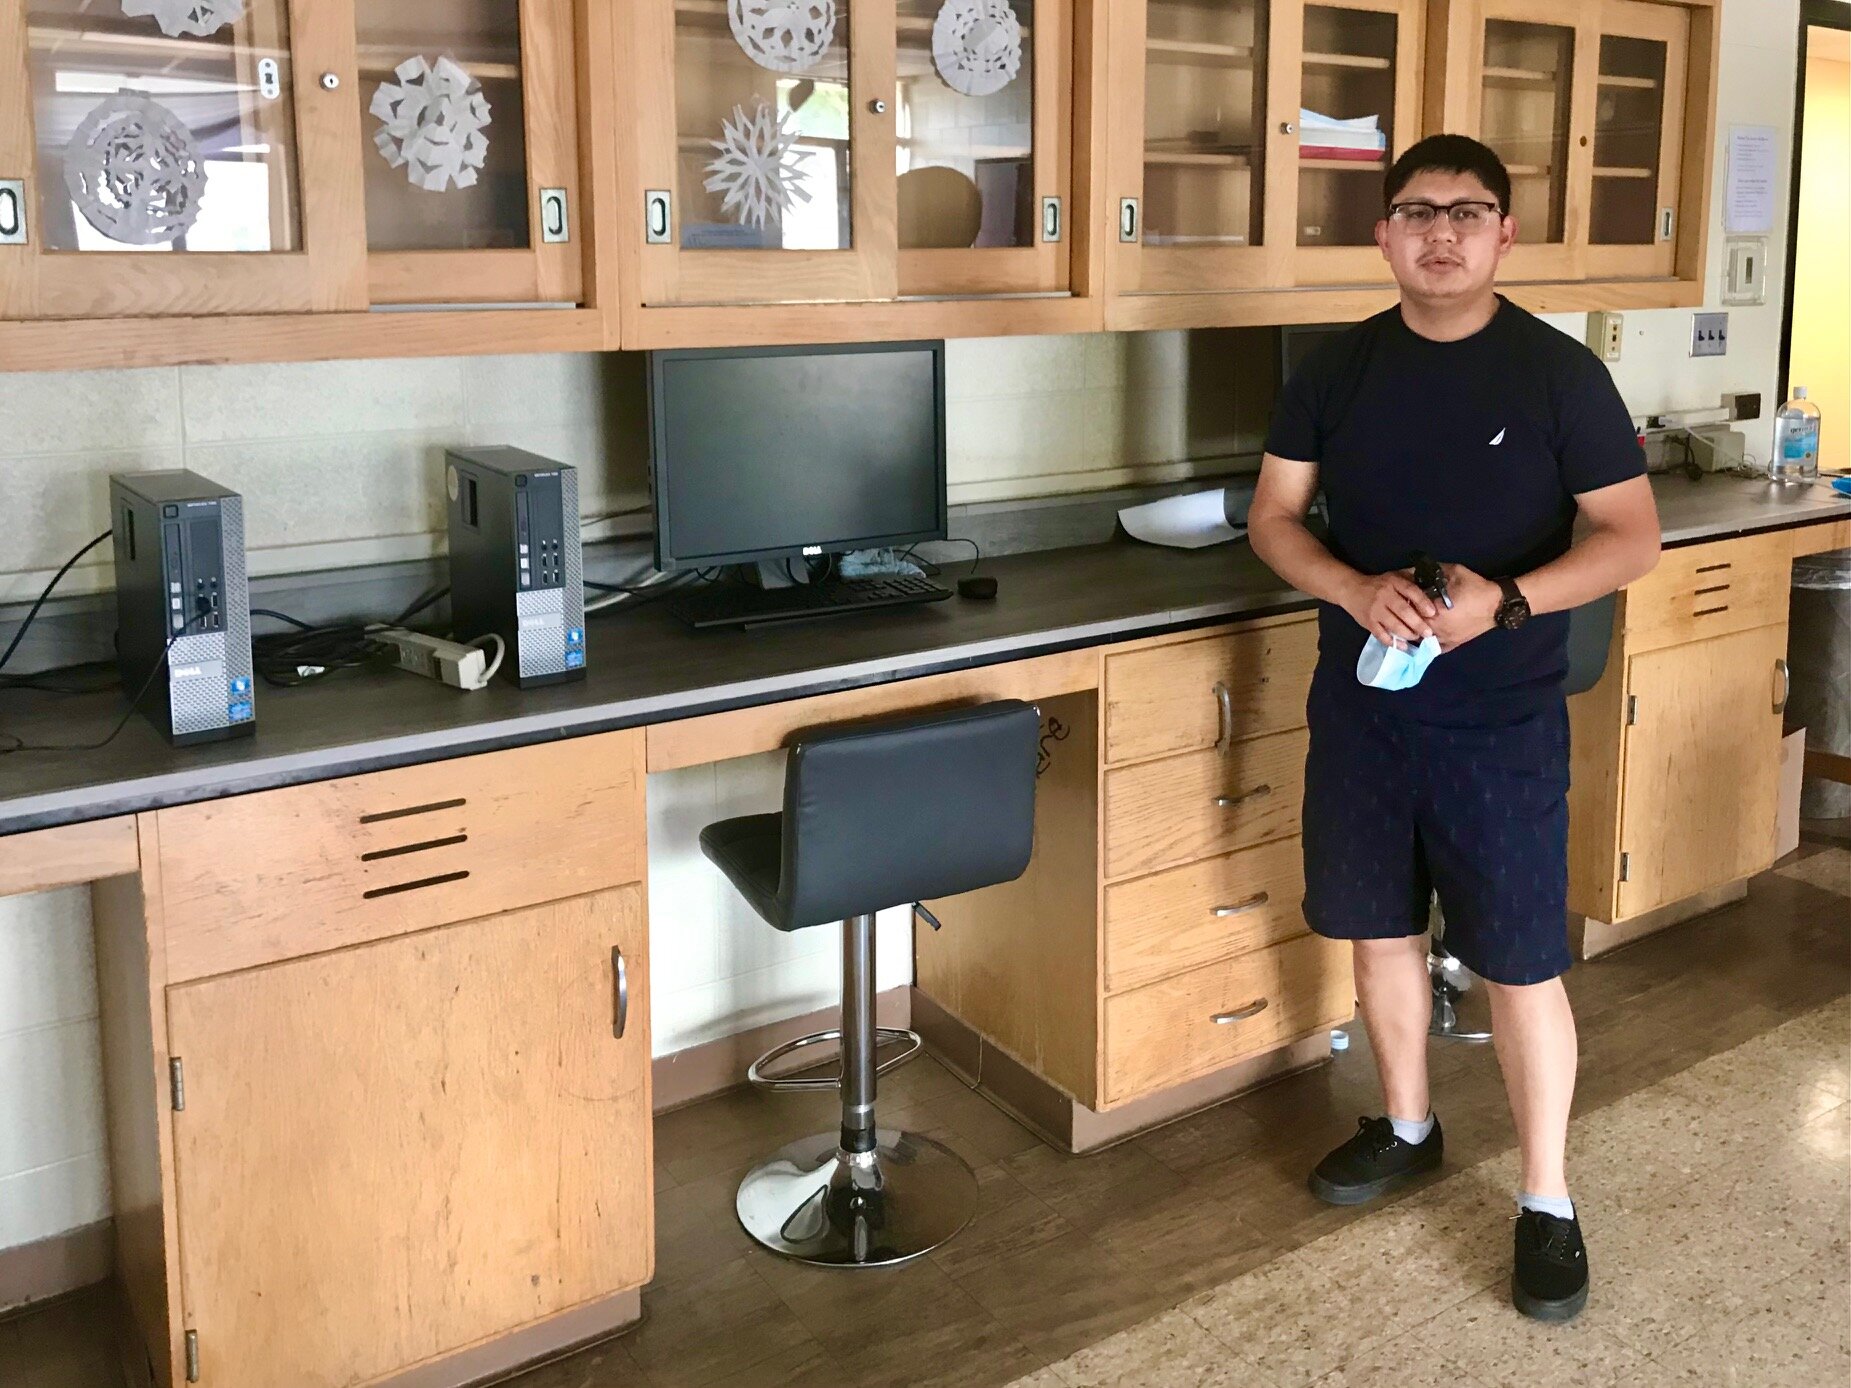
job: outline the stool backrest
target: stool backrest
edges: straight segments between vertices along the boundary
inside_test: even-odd
[[[1607,663],[1617,596],[1610,594],[1570,611],[1568,631],[1568,670],[1564,687],[1565,694],[1572,696],[1593,688],[1601,679]]]
[[[1018,701],[1000,701],[952,711],[826,731],[804,739],[790,753],[786,772],[780,893],[791,930],[908,903],[948,896],[1014,879],[1026,869],[1032,850],[1039,716],[1035,707]]]

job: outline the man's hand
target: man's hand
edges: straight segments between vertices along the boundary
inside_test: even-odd
[[[1416,644],[1437,629],[1436,613],[1442,616],[1436,604],[1422,592],[1408,572],[1392,572],[1374,576],[1357,575],[1339,604],[1360,625],[1386,645],[1394,645],[1397,640]]]
[[[1495,624],[1496,612],[1502,601],[1502,590],[1498,584],[1459,564],[1442,564],[1447,580],[1447,592],[1454,605],[1449,609],[1441,609],[1432,621],[1432,629],[1440,641],[1442,651],[1449,651],[1492,629]]]

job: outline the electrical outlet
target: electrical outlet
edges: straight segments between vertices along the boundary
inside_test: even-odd
[[[1727,354],[1728,316],[1727,312],[1706,312],[1693,315],[1690,355],[1694,357],[1722,356]]]
[[[1623,341],[1623,315],[1615,312],[1591,311],[1587,318],[1587,345],[1602,361],[1611,363],[1621,360]]]

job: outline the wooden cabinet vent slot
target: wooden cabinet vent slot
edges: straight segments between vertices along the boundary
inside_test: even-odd
[[[360,855],[360,861],[366,862],[402,856],[423,851],[466,843],[469,837],[465,831],[444,837],[400,846],[366,852]]]
[[[462,807],[468,803],[466,798],[456,798],[393,810],[360,815],[359,822],[363,825]]]
[[[363,898],[368,900],[463,880],[468,878],[470,874],[466,869],[426,878],[374,888],[363,892]]]

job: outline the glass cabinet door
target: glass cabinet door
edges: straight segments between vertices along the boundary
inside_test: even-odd
[[[365,215],[372,299],[376,302],[577,302],[580,297],[583,240],[578,221],[572,0],[375,0],[357,7],[359,159],[364,169]]]
[[[1503,158],[1513,183],[1510,212],[1518,221],[1517,243],[1505,268],[1511,278],[1555,278],[1576,274],[1580,242],[1580,207],[1589,157],[1577,114],[1588,36],[1571,6],[1540,0],[1502,0],[1485,6],[1475,133]]]
[[[1110,186],[1124,289],[1157,291],[1229,289],[1279,283],[1290,214],[1276,191],[1290,155],[1289,113],[1279,114],[1293,79],[1269,61],[1276,10],[1286,5],[1263,0],[1135,0],[1113,10],[1114,102],[1111,131],[1113,176]]]
[[[1070,131],[1070,0],[898,0],[894,121],[899,288],[903,295],[1057,290],[1067,287]]]
[[[1672,6],[1609,2],[1603,6],[1599,43],[1591,193],[1589,198],[1588,269],[1594,275],[1667,275],[1673,272],[1680,167],[1684,74],[1688,45],[1689,16]]]
[[[15,318],[300,311],[365,306],[364,267],[357,223],[358,167],[349,154],[359,126],[349,100],[354,78],[349,17],[342,6],[303,0],[119,0],[31,0],[0,11],[0,59],[26,79],[0,94],[0,178],[18,222],[0,247],[0,316]]]
[[[1418,72],[1424,7],[1401,0],[1348,0],[1342,4],[1306,4],[1303,10],[1297,143],[1296,233],[1298,281],[1387,279],[1390,275],[1374,243],[1374,227],[1383,214],[1383,175],[1392,156],[1410,144],[1419,121]],[[1336,248],[1362,248],[1339,254],[1321,254]]]
[[[643,293],[646,302],[761,302],[892,297],[894,286],[893,217],[894,40],[892,4],[852,0],[636,0],[632,13],[639,73],[660,74],[659,99],[641,102],[636,145],[644,195]]]

